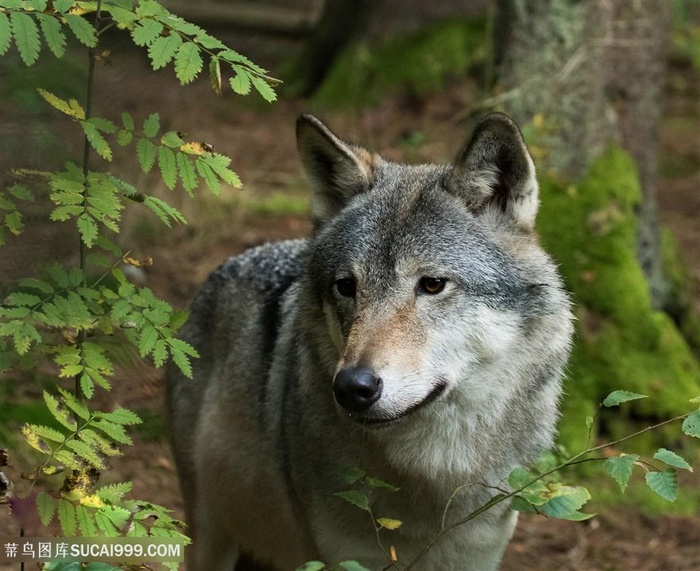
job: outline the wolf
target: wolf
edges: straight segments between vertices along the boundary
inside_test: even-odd
[[[507,486],[507,475],[552,445],[563,373],[573,336],[570,302],[554,263],[539,245],[535,225],[539,194],[534,165],[516,125],[504,114],[490,114],[479,123],[467,145],[452,164],[397,164],[341,139],[317,118],[305,114],[296,121],[298,150],[312,190],[313,233],[309,238],[265,244],[228,259],[208,279],[191,303],[191,314],[181,336],[199,351],[191,381],[173,367],[167,377],[167,406],[173,449],[193,545],[187,557],[189,571],[272,569],[290,571],[312,559],[332,565],[351,559],[374,571],[387,568],[444,571],[489,571],[497,569],[517,518],[505,501],[437,537],[440,532],[474,512]],[[354,470],[399,489],[368,488],[369,505],[361,509],[335,494],[349,489],[343,478]],[[402,521],[398,530],[379,530],[378,517]]]

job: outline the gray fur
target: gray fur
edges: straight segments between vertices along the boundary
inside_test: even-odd
[[[195,299],[182,336],[200,352],[192,382],[171,367],[168,382],[168,405],[174,451],[194,543],[188,566],[191,571],[231,570],[240,553],[285,571],[317,558],[331,564],[352,558],[377,571],[387,566],[367,514],[332,494],[347,489],[338,474],[353,467],[401,488],[397,493],[377,491],[371,496],[374,516],[403,520],[401,529],[383,534],[384,543],[395,546],[401,569],[438,533],[449,497],[461,486],[446,514],[446,524],[459,520],[487,502],[515,467],[528,463],[552,444],[562,373],[568,354],[572,329],[569,301],[553,263],[539,246],[533,228],[538,195],[534,168],[516,127],[503,115],[491,115],[478,127],[474,138],[453,166],[395,164],[340,140],[315,118],[299,118],[299,148],[314,190],[315,231],[312,238],[266,245],[227,260],[207,281]],[[488,571],[496,569],[515,525],[515,515],[502,504],[440,538],[416,568],[422,570]],[[342,408],[334,398],[336,373],[360,368],[373,373],[379,400],[360,410]],[[445,278],[444,291],[430,296],[420,285],[423,278]],[[337,280],[353,280],[355,296],[343,295]]]

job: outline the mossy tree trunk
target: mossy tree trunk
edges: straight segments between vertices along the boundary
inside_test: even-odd
[[[661,268],[659,231],[656,214],[656,156],[661,98],[663,89],[665,52],[669,33],[669,2],[665,0],[585,0],[499,0],[499,20],[495,28],[499,83],[507,95],[506,110],[523,126],[538,116],[542,119],[540,163],[547,169],[572,181],[580,178],[608,143],[615,141],[631,154],[637,164],[644,198],[639,214],[638,233],[638,258],[646,274],[654,305],[658,308],[665,304],[666,287]]]

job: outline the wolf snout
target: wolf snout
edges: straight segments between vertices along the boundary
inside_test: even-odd
[[[365,411],[381,397],[383,386],[382,381],[371,368],[363,367],[351,367],[340,370],[334,379],[333,388],[335,398],[338,404],[348,411],[357,413]]]

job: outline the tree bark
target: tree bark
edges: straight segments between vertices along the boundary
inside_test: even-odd
[[[638,258],[647,276],[653,303],[658,309],[664,305],[667,290],[662,272],[656,211],[656,156],[665,64],[666,45],[669,33],[669,3],[664,0],[499,0],[499,22],[496,27],[495,51],[499,66],[499,76],[507,111],[521,124],[527,124],[539,113],[545,124],[543,145],[547,152],[541,161],[543,167],[572,180],[580,178],[609,141],[617,142],[632,155],[637,165],[644,198],[639,217]]]

